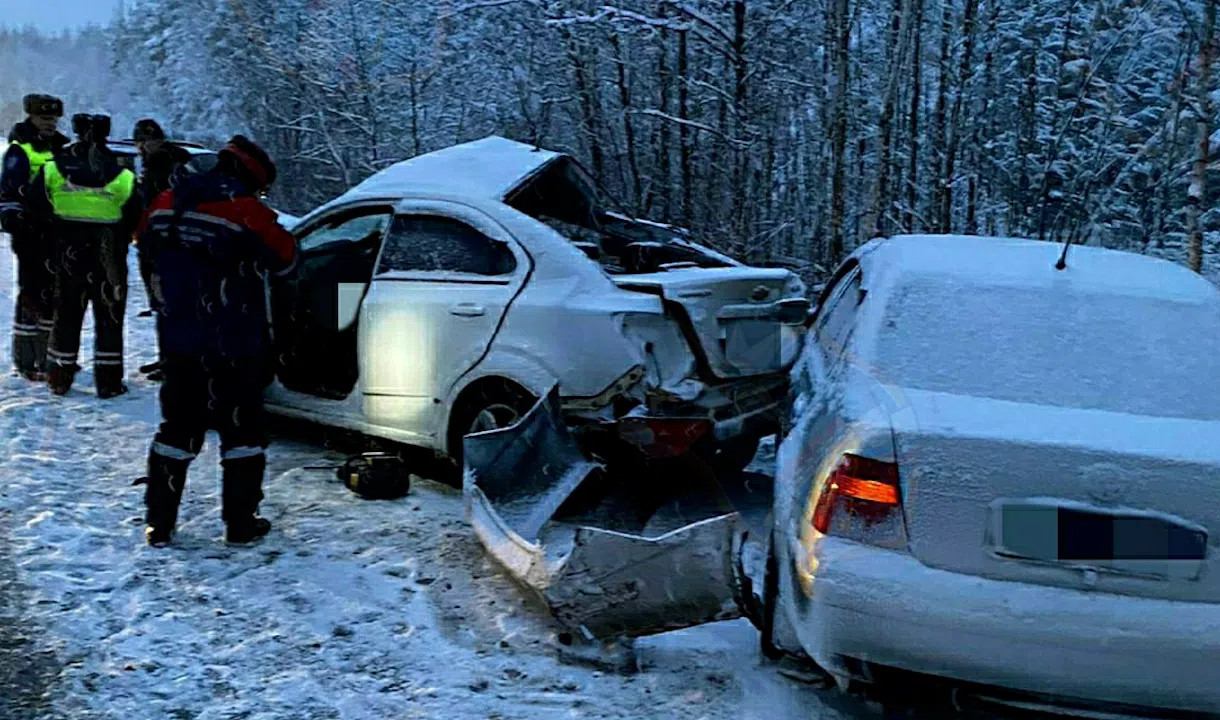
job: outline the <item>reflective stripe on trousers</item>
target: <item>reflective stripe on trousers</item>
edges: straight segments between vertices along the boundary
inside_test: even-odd
[[[222,460],[233,460],[261,456],[265,454],[264,448],[253,446],[240,446],[222,451],[221,456]]]
[[[193,460],[197,454],[158,441],[154,441],[151,448],[153,453],[168,459],[179,460]]]

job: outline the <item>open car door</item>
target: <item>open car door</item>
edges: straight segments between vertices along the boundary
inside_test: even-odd
[[[272,328],[276,375],[286,389],[338,401],[351,394],[357,379],[357,309],[371,277],[384,233],[392,215],[392,207],[384,203],[362,203],[342,207],[301,227],[296,233],[299,245],[299,259],[296,269],[287,276],[272,278],[270,284]]]

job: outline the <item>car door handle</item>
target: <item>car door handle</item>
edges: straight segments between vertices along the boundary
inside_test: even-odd
[[[484,306],[473,303],[461,303],[450,307],[449,312],[454,315],[465,317],[475,317],[485,315],[485,310]]]

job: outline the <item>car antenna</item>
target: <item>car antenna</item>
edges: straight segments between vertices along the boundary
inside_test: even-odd
[[[1072,239],[1070,235],[1066,241],[1065,241],[1061,255],[1055,265],[1055,269],[1061,271],[1067,268],[1066,260],[1069,249],[1072,243]]]

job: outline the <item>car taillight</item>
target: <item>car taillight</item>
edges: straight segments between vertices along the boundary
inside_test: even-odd
[[[621,438],[639,448],[648,455],[655,458],[676,457],[686,454],[697,441],[711,430],[713,424],[707,419],[637,417],[626,417],[619,420],[619,433]]]
[[[905,531],[901,516],[898,465],[851,454],[845,454],[827,480],[815,506],[812,517],[812,525],[820,534],[832,534],[861,539],[877,526],[898,522],[898,531]],[[889,534],[896,529],[891,527]]]

